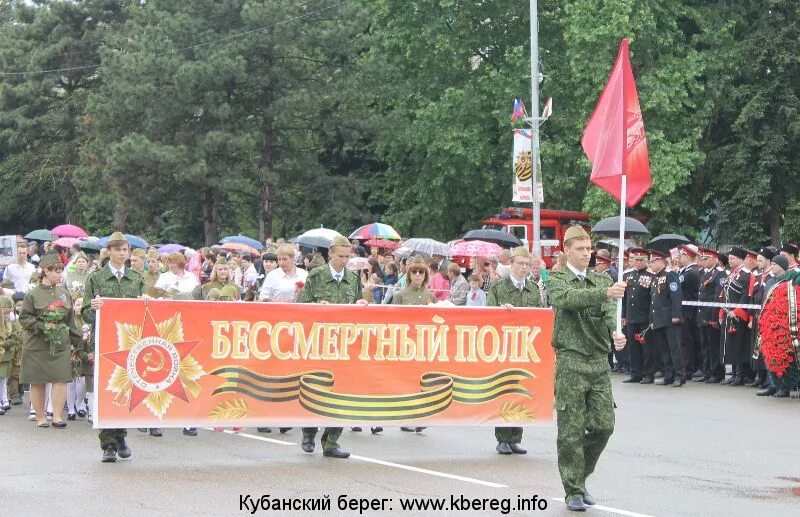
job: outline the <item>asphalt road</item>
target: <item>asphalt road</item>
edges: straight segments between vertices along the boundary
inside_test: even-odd
[[[319,450],[311,456],[299,450],[300,432],[261,434],[250,428],[238,435],[201,430],[198,437],[184,437],[179,429],[168,429],[160,439],[131,430],[128,437],[134,457],[111,464],[100,463],[101,451],[95,434],[84,421],[71,422],[68,430],[38,429],[27,418],[26,406],[16,406],[0,420],[0,516],[205,516],[250,515],[253,501],[295,498],[330,499],[330,511],[257,511],[255,515],[359,515],[358,509],[338,509],[338,497],[385,500],[383,510],[366,510],[362,515],[503,515],[501,499],[510,501],[510,515],[569,515],[559,498],[563,496],[557,469],[555,427],[527,428],[522,442],[530,453],[506,457],[495,454],[492,428],[430,428],[418,435],[388,427],[381,436],[345,431],[339,443],[355,455],[347,460],[323,458]],[[618,405],[616,430],[595,472],[587,484],[600,506],[586,512],[597,515],[710,516],[797,515],[800,499],[800,400],[754,397],[754,389],[692,383],[682,389],[621,384],[622,376],[614,375],[614,391]],[[401,499],[443,499],[444,510],[401,510]],[[516,511],[519,498],[530,500],[535,495],[546,500],[546,511]],[[490,505],[494,498],[498,509],[464,510],[464,499]],[[454,498],[459,509],[449,507]]]

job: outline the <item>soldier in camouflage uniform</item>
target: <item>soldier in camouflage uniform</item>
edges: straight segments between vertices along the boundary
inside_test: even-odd
[[[512,252],[509,276],[503,278],[491,286],[488,295],[487,306],[511,308],[516,307],[540,307],[542,299],[539,286],[529,278],[531,263],[533,259],[526,247],[518,247]],[[526,450],[519,446],[523,432],[523,427],[495,427],[495,434],[498,444],[496,449],[499,454],[507,455],[512,454],[526,454]]]
[[[2,315],[0,315],[0,416],[11,408],[11,380],[12,370],[14,366],[14,358],[18,354],[17,349],[21,347],[21,334],[19,330],[18,322],[11,321],[14,309],[14,303],[10,296],[0,296],[0,309],[2,309]]]
[[[571,226],[565,234],[564,245],[567,261],[566,266],[551,274],[546,283],[549,299],[556,313],[553,342],[557,360],[555,374],[555,400],[557,412],[557,447],[559,470],[565,491],[565,501],[569,510],[582,511],[595,502],[585,487],[585,480],[592,472],[614,428],[613,399],[610,380],[610,369],[607,358],[613,338],[615,348],[622,349],[626,341],[624,334],[615,332],[616,307],[613,298],[623,298],[626,286],[623,282],[614,283],[608,276],[587,270],[591,254],[590,236],[579,226]]]
[[[109,260],[106,265],[89,276],[86,283],[82,311],[83,321],[92,325],[92,335],[95,325],[96,311],[103,307],[102,298],[139,298],[143,296],[145,288],[144,280],[140,274],[125,266],[129,251],[129,244],[125,237],[119,232],[114,232],[109,239],[107,245]],[[118,454],[122,458],[129,458],[132,452],[124,440],[128,432],[124,429],[101,429],[99,433],[100,444],[104,454],[102,458],[102,462],[115,462]],[[86,358],[89,362],[94,360],[94,353],[86,353]],[[94,343],[94,339],[90,336],[89,343]]]
[[[344,236],[336,236],[331,242],[329,253],[330,263],[326,266],[318,267],[309,273],[304,286],[298,298],[297,303],[368,304],[362,297],[362,285],[358,275],[345,267],[353,253],[349,242]],[[342,427],[326,427],[322,437],[323,455],[327,457],[346,458],[351,454],[340,449],[337,440],[342,432]],[[317,428],[302,428],[303,435],[302,448],[305,452],[310,453],[314,451]]]

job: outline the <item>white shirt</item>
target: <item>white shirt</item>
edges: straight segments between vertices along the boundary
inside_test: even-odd
[[[21,266],[17,263],[9,264],[6,268],[4,274],[4,279],[13,282],[15,291],[20,292],[27,292],[30,288],[30,281],[31,277],[36,270],[36,267],[32,264],[28,262]]]
[[[519,290],[523,289],[525,285],[525,279],[524,279],[520,281],[516,279],[513,275],[508,275],[511,280],[515,288]]]
[[[298,281],[305,283],[308,273],[307,271],[299,268],[295,268],[295,273],[291,276],[287,275],[280,267],[267,274],[259,294],[259,300],[286,301],[294,301],[297,289],[296,285]]]
[[[343,279],[345,272],[344,268],[342,271],[337,273],[334,269],[330,263],[328,265],[332,276],[336,281],[341,282]]]
[[[171,290],[178,293],[189,294],[199,285],[199,283],[195,275],[189,272],[184,272],[183,276],[179,277],[173,273],[168,271],[160,275],[154,287],[168,292]]]
[[[580,278],[582,276],[584,280],[587,276],[587,270],[585,269],[582,271],[580,271],[569,263],[570,262],[567,262],[567,266],[574,274]]]
[[[118,279],[124,276],[125,271],[125,267],[124,265],[119,269],[114,268],[109,262],[108,266],[111,271]]]

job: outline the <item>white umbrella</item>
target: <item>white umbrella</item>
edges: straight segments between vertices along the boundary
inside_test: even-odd
[[[328,248],[333,238],[339,236],[344,237],[333,229],[318,228],[307,231],[296,238],[296,242],[301,245],[308,247],[319,248]]]
[[[425,238],[410,238],[403,245],[403,247],[409,249],[414,252],[424,253],[430,255],[436,255],[447,256],[448,254],[449,246],[445,243],[437,241],[433,239]]]

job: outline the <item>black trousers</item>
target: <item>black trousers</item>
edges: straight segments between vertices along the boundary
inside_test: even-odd
[[[696,318],[685,318],[681,325],[681,346],[687,372],[690,376],[696,371],[702,369],[701,354],[701,339],[699,334],[699,330]]]
[[[664,381],[685,381],[686,377],[685,366],[680,344],[679,339],[679,326],[674,324],[657,329],[651,329],[648,334],[652,334],[657,348],[661,357]]]
[[[720,358],[721,346],[720,340],[721,338],[720,328],[711,326],[710,324],[705,324],[699,327],[701,339],[701,347],[703,355],[703,372],[705,378],[710,378],[723,379],[725,376],[725,370]]]
[[[646,376],[653,378],[655,367],[655,352],[649,330],[645,336],[645,343],[643,344],[638,342],[635,337],[636,334],[641,334],[646,331],[649,325],[646,323],[632,323],[628,322],[626,326],[626,335],[627,339],[626,348],[629,352],[630,362],[631,378],[640,379]]]

